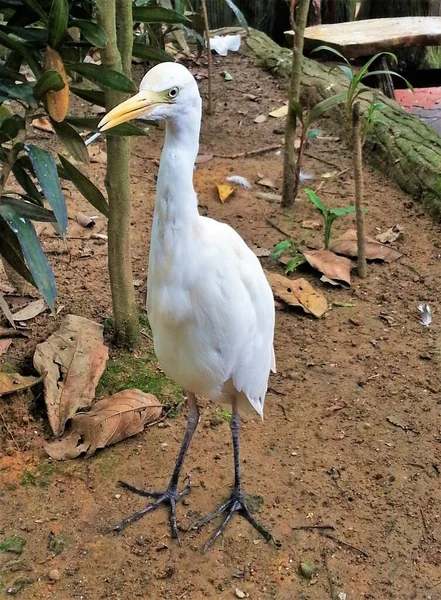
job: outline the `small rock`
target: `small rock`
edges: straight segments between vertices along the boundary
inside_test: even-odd
[[[339,600],[346,600],[347,596],[348,595],[344,592],[339,592],[337,597],[338,599]]]
[[[55,581],[59,581],[61,578],[60,573],[58,569],[53,569],[49,571],[48,576],[50,580]]]
[[[115,499],[119,500],[121,498],[121,494],[118,494],[118,493],[114,495]]]
[[[301,562],[300,565],[300,572],[303,577],[310,580],[314,574],[315,574],[318,569],[318,568],[314,563],[310,562]]]
[[[235,595],[236,597],[241,599],[246,598],[246,596],[245,592],[244,592],[238,588],[236,588],[235,591]]]

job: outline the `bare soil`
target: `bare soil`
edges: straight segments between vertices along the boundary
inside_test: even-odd
[[[383,176],[365,167],[365,184],[368,234],[373,236],[399,223],[405,234],[395,245],[404,256],[392,264],[370,264],[367,280],[354,279],[351,291],[324,285],[313,271],[303,267],[298,272],[324,293],[333,307],[321,321],[294,310],[277,309],[275,345],[279,372],[271,378],[263,423],[257,418],[246,419],[242,437],[243,467],[246,492],[255,497],[258,518],[283,542],[280,548],[265,543],[247,523],[235,516],[221,541],[204,556],[200,550],[213,529],[183,533],[180,544],[170,539],[166,511],[161,509],[116,535],[105,533],[106,528],[143,506],[143,500],[117,487],[119,478],[144,487],[161,488],[166,484],[185,428],[185,407],[180,416],[96,454],[92,459],[55,463],[46,458],[42,444],[50,437],[40,399],[29,395],[0,400],[0,541],[17,535],[26,540],[22,556],[0,552],[0,596],[9,597],[8,588],[25,600],[93,600],[234,598],[237,589],[253,600],[417,600],[441,598],[441,468],[440,307],[441,255],[440,228],[428,220],[417,203],[391,186]],[[281,185],[281,154],[275,151],[256,156],[231,159],[217,157],[196,167],[195,180],[202,212],[230,224],[252,245],[270,249],[284,237],[267,219],[295,238],[320,244],[322,232],[300,228],[303,220],[321,220],[302,192],[293,212],[255,197],[255,190],[239,190],[222,206],[214,186],[235,173],[254,182],[262,175]],[[277,82],[240,55],[215,59],[216,115],[204,117],[200,152],[229,155],[283,142],[283,120],[269,118],[264,124],[254,124],[254,117],[283,105],[286,97]],[[64,313],[77,313],[102,322],[111,311],[105,245],[89,238],[91,233],[70,220],[69,254],[48,227],[41,236],[57,275],[61,313],[57,318],[43,314],[30,322],[31,336],[26,340],[15,339],[2,361],[29,373],[34,346],[56,329]],[[185,465],[194,486],[187,503],[178,506],[178,519],[184,528],[198,515],[212,510],[228,495],[232,477],[232,455],[228,422],[213,418],[218,408],[202,400],[202,417]],[[147,256],[154,201],[154,180],[164,132],[153,129],[150,137],[134,140],[132,161],[134,270],[140,307],[144,304]],[[315,175],[312,188],[324,181],[320,195],[331,207],[353,204],[351,157],[343,140],[335,140],[335,125],[328,119],[322,125],[330,139],[313,144],[304,170]],[[66,192],[70,213],[95,213],[69,185]],[[421,300],[430,303],[435,321],[429,328],[418,324],[416,309]],[[318,572],[310,582],[299,574],[300,562],[315,562]],[[92,164],[91,174],[102,187],[105,165]],[[352,216],[336,221],[334,236],[352,226]],[[338,178],[322,179],[323,173],[343,172]],[[225,83],[221,71],[230,72],[234,80]],[[280,269],[268,259],[262,259],[266,268]],[[95,231],[105,231],[104,219],[99,219]],[[320,523],[334,529],[307,529]]]

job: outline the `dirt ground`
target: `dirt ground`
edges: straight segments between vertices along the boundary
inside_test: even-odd
[[[280,549],[265,543],[245,521],[235,516],[221,541],[205,556],[200,551],[213,528],[182,534],[181,544],[170,539],[166,511],[161,509],[117,535],[105,533],[106,528],[143,506],[143,500],[117,487],[118,478],[146,487],[161,488],[166,484],[185,428],[185,407],[179,416],[92,456],[58,464],[47,459],[42,444],[50,437],[40,398],[22,397],[1,400],[0,447],[0,541],[17,535],[26,540],[22,556],[0,552],[0,594],[31,600],[126,600],[134,598],[165,600],[248,597],[253,600],[433,600],[441,598],[441,389],[439,380],[441,257],[440,228],[423,215],[420,205],[391,186],[382,175],[365,166],[368,234],[372,235],[398,224],[404,229],[403,239],[394,244],[404,255],[397,263],[370,265],[367,280],[354,279],[351,291],[324,285],[309,267],[298,270],[325,294],[332,308],[320,321],[295,310],[277,309],[275,344],[279,372],[271,378],[263,422],[253,417],[243,425],[242,446],[245,491],[256,497],[257,515],[282,543]],[[323,232],[300,228],[303,221],[321,219],[302,193],[292,213],[254,196],[257,190],[270,191],[255,185],[251,191],[239,190],[222,206],[214,185],[234,173],[255,182],[261,175],[281,185],[281,153],[276,151],[257,156],[233,159],[216,158],[198,166],[194,176],[202,212],[232,225],[250,245],[271,248],[284,237],[268,220],[296,238],[319,243]],[[263,124],[253,123],[256,116],[281,106],[286,98],[277,81],[257,69],[245,55],[214,59],[217,106],[215,116],[204,115],[200,152],[229,155],[283,142],[283,121],[270,118]],[[30,322],[31,338],[15,341],[0,361],[29,372],[33,348],[57,327],[64,314],[75,313],[103,322],[111,310],[106,262],[106,245],[90,239],[91,232],[70,221],[69,255],[48,227],[41,236],[57,275],[61,313],[57,318],[43,314]],[[178,506],[178,519],[183,527],[227,497],[233,474],[229,426],[214,405],[202,400],[202,417],[184,468],[195,484],[187,502]],[[139,304],[144,304],[147,256],[154,201],[154,178],[164,133],[153,129],[149,138],[134,140],[132,161],[134,266]],[[353,204],[351,158],[329,119],[322,124],[328,139],[315,142],[304,168],[315,175],[312,188],[324,181],[320,195],[331,207]],[[95,213],[69,185],[66,194],[70,212]],[[428,328],[418,323],[416,308],[422,300],[431,305],[435,322]],[[315,562],[318,572],[310,582],[299,574],[300,562]],[[352,216],[336,221],[334,236],[352,226]],[[103,186],[104,166],[93,164],[94,179]],[[338,178],[322,179],[323,173],[344,171]],[[277,271],[278,267],[266,257],[264,267]],[[228,71],[234,80],[225,83],[220,72]],[[104,219],[99,219],[96,230],[105,231]],[[330,525],[334,529],[313,529],[313,525]],[[152,350],[148,338],[141,353]]]

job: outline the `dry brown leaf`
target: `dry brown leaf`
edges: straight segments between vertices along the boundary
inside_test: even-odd
[[[257,181],[257,182],[259,185],[270,188],[271,189],[277,189],[278,187],[278,185],[272,180],[268,178],[262,178]]]
[[[235,190],[234,186],[229,185],[225,184],[217,184],[218,195],[221,202],[224,203],[232,195]]]
[[[267,115],[263,114],[259,114],[254,120],[254,123],[260,124],[263,123],[267,120]]]
[[[319,318],[328,310],[328,304],[325,297],[314,289],[308,281],[302,278],[293,280],[276,273],[265,271],[265,273],[273,291],[274,295],[278,297],[291,306],[299,306],[307,313]]]
[[[392,243],[399,239],[403,234],[402,228],[398,225],[390,228],[386,231],[377,235],[376,236],[376,240],[381,243]]]
[[[322,223],[321,223],[317,221],[310,220],[306,220],[302,222],[301,227],[305,229],[309,229],[314,230],[320,229],[322,227]]]
[[[314,268],[321,272],[328,278],[334,280],[342,281],[350,285],[351,281],[350,277],[351,263],[349,259],[338,256],[332,252],[324,249],[319,250],[304,250],[303,254],[308,263]]]
[[[282,200],[282,196],[278,194],[262,192],[256,192],[255,194],[256,198],[264,200],[271,203],[275,202],[279,202]]]
[[[96,223],[94,218],[88,216],[81,212],[78,212],[75,216],[75,218],[78,224],[85,228],[90,228],[94,227]]]
[[[63,318],[59,329],[44,342],[37,346],[34,356],[34,366],[39,373],[48,372],[44,382],[45,392],[45,400],[50,425],[55,435],[59,436],[63,433],[66,421],[74,415],[79,408],[89,407],[93,400],[96,386],[104,370],[108,357],[108,350],[103,342],[103,327],[97,323],[85,318],[70,314]]]
[[[43,299],[39,299],[30,303],[22,309],[17,312],[13,313],[14,321],[25,321],[34,318],[46,310],[47,310],[47,305]]]
[[[63,89],[59,91],[49,91],[46,96],[47,109],[50,115],[55,121],[59,122],[63,121],[68,111],[69,103],[69,88],[67,75],[61,57],[57,51],[47,46],[45,53],[44,71],[53,70],[58,70],[65,85]]]
[[[282,118],[287,116],[288,112],[288,105],[283,105],[283,106],[270,112],[269,115],[270,116],[274,118]]]
[[[45,378],[46,374],[44,371],[40,377],[28,376],[22,376],[17,373],[13,374],[9,374],[0,372],[0,397],[25,390],[35,385],[40,382]]]
[[[6,352],[11,344],[12,343],[12,339],[10,338],[2,338],[4,339],[0,339],[0,356]]]
[[[39,130],[52,133],[54,132],[53,126],[52,125],[47,117],[41,117],[34,119],[32,122],[32,126]]]
[[[146,424],[158,420],[161,414],[162,407],[156,397],[135,389],[122,391],[102,400],[98,401],[88,413],[78,413],[72,419],[72,427],[62,440],[46,444],[45,450],[53,459],[60,460],[71,459],[86,451],[86,456],[91,456],[97,449],[106,447],[141,432]]]
[[[206,153],[204,154],[198,154],[195,161],[196,164],[203,164],[208,162],[212,160],[214,155],[211,153]]]
[[[107,162],[107,153],[98,146],[96,145],[92,145],[88,146],[88,152],[90,160],[91,163],[104,164],[108,163]]]
[[[398,251],[390,247],[384,245],[378,242],[374,239],[366,236],[365,241],[366,258],[369,260],[379,260],[387,262],[392,262],[403,256]],[[356,258],[358,254],[357,247],[357,235],[356,231],[351,229],[346,232],[331,244],[330,248],[334,252],[341,255]]]

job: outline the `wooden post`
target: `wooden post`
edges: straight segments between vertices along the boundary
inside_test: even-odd
[[[353,137],[354,182],[355,190],[356,223],[357,227],[357,251],[358,259],[357,263],[358,275],[362,278],[366,278],[367,274],[367,268],[365,248],[365,234],[364,219],[363,196],[363,182],[362,159],[362,140],[360,124],[360,103],[356,102],[353,107],[352,119]]]

